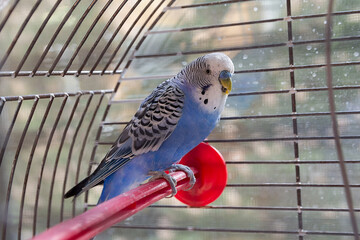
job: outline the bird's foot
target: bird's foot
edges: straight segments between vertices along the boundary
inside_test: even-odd
[[[196,179],[194,174],[192,170],[187,166],[180,164],[174,164],[168,169],[170,173],[171,172],[174,172],[178,170],[184,171],[190,179],[190,183],[189,181],[190,186],[186,189],[184,190],[187,191],[193,188],[194,184],[196,183]]]
[[[149,171],[148,175],[152,176],[150,180],[148,181],[153,181],[160,178],[165,178],[163,179],[167,180],[170,185],[172,190],[172,195],[168,198],[170,198],[177,194],[177,188],[176,190],[177,181],[170,175],[163,171]],[[171,173],[176,171],[179,170],[184,171],[190,179],[190,186],[184,191],[190,190],[194,185],[196,181],[195,175],[194,174],[192,170],[187,166],[180,164],[174,164],[169,168],[165,170],[167,170]]]
[[[148,181],[153,181],[160,178],[163,178],[168,181],[172,190],[172,194],[169,198],[173,197],[177,193],[176,184],[177,186],[177,181],[170,175],[163,171],[149,171],[148,175],[152,176],[150,180]]]

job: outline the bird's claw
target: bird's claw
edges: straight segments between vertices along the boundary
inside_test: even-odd
[[[187,191],[193,188],[194,184],[196,183],[196,179],[194,174],[192,170],[187,166],[180,164],[174,164],[168,169],[170,173],[171,172],[174,172],[178,170],[184,171],[190,179],[190,183],[189,181],[190,186],[186,189],[184,190]]]
[[[174,197],[172,196],[176,195],[177,191],[176,187],[177,183],[176,179],[174,178],[170,175],[163,171],[149,171],[148,175],[152,176],[150,180],[148,181],[153,181],[160,178],[164,178],[169,183],[172,190],[172,192],[171,196],[167,197],[169,198]]]
[[[164,171],[149,171],[148,175],[152,176],[150,180],[148,181],[153,181],[160,178],[164,178],[169,183],[172,190],[172,194],[168,197],[170,198],[176,195],[177,193],[176,184],[177,186],[177,181],[172,176],[168,174]],[[180,164],[173,164],[170,168],[166,169],[171,173],[174,172],[178,170],[184,171],[190,179],[190,183],[189,181],[190,186],[186,189],[184,190],[186,191],[190,190],[194,185],[196,181],[195,175],[194,174],[192,170],[187,166]]]

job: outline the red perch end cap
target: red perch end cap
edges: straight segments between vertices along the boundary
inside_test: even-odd
[[[199,172],[196,175],[196,182],[192,189],[188,191],[180,191],[174,196],[183,203],[193,207],[201,207],[213,202],[220,196],[226,186],[227,180],[227,171],[225,162],[221,154],[213,147],[206,143],[200,143],[200,144],[184,156],[179,163],[194,168]]]

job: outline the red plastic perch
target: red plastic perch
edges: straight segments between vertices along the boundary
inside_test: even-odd
[[[53,240],[90,239],[111,226],[131,216],[155,202],[171,194],[171,188],[165,179],[159,179],[158,180],[147,183],[107,201],[74,218],[63,222],[34,237],[32,240]],[[204,206],[214,201],[219,197],[226,185],[227,179],[227,173],[225,163],[220,153],[208,144],[202,143],[187,154],[180,162],[191,167],[194,172],[197,179],[196,183],[190,191],[179,191],[188,187],[189,180],[184,172],[179,171],[170,174],[179,182],[176,187],[179,192],[175,197],[181,201],[191,206]]]

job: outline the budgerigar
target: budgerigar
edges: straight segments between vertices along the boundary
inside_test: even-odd
[[[176,76],[161,83],[142,103],[134,116],[124,129],[110,150],[94,172],[66,193],[65,198],[76,196],[98,184],[105,183],[98,203],[103,202],[131,189],[138,186],[150,176],[162,176],[168,180],[175,195],[176,191],[174,180],[163,171],[181,169],[186,171],[194,184],[194,178],[190,169],[176,163],[187,153],[195,147],[207,137],[216,125],[219,119],[232,85],[231,76],[234,71],[234,66],[230,58],[222,53],[211,53],[196,59],[179,72]]]

